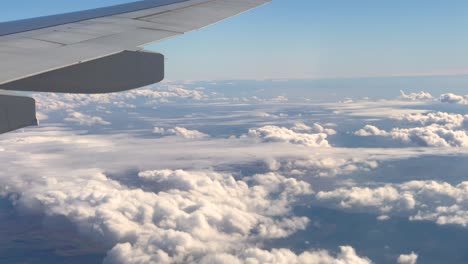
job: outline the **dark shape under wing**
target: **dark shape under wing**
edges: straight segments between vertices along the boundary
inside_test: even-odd
[[[35,102],[33,98],[18,96],[0,94],[0,133],[4,133],[28,126],[38,125],[37,120],[35,114]]]

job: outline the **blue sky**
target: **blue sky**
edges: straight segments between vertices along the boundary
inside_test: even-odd
[[[275,0],[271,4],[243,15],[191,34],[148,47],[165,54],[168,60],[168,78],[177,80],[198,79],[326,78],[347,77],[409,75],[432,75],[468,73],[468,53],[466,49],[468,38],[465,33],[465,27],[468,23],[468,2],[454,0],[449,3],[438,1],[373,1],[365,0],[355,1]],[[11,20],[128,2],[128,0],[109,0],[97,1],[89,0],[73,1],[51,0],[38,1],[32,0],[19,0],[2,2],[3,11],[0,15],[0,21]]]

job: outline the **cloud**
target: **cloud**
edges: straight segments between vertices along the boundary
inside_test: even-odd
[[[283,96],[278,96],[270,100],[273,102],[281,103],[283,102],[287,102],[290,100],[287,97]]]
[[[342,246],[339,253],[335,256],[332,256],[328,251],[307,251],[298,255],[287,249],[275,249],[271,251],[262,250],[257,248],[248,249],[241,256],[223,255],[217,255],[204,258],[201,263],[214,264],[235,263],[256,264],[265,263],[288,264],[354,264],[369,264],[373,263],[369,259],[358,256],[353,248],[349,246]]]
[[[248,135],[251,137],[258,138],[265,142],[285,142],[293,144],[298,144],[303,145],[309,147],[330,147],[330,146],[327,140],[327,134],[323,133],[314,134],[298,133],[292,130],[288,129],[284,127],[272,126],[265,126],[260,128],[254,129],[250,129]]]
[[[158,127],[153,128],[153,133],[161,135],[174,135],[187,139],[200,139],[207,138],[210,136],[206,134],[196,130],[191,130],[181,127],[175,127],[171,129],[166,129]]]
[[[318,200],[336,203],[341,208],[349,208],[372,209],[379,208],[379,212],[384,213],[392,211],[404,211],[413,209],[416,203],[413,196],[409,194],[407,195],[401,195],[398,189],[390,185],[373,189],[362,187],[354,187],[350,189],[343,188],[328,192],[319,192],[316,196]]]
[[[189,89],[181,85],[177,85],[166,83],[128,91],[120,93],[102,94],[94,94],[90,95],[80,94],[56,94],[52,93],[44,94],[34,94],[37,103],[37,107],[40,111],[47,112],[51,112],[66,109],[75,109],[92,105],[111,106],[119,108],[135,109],[137,105],[143,105],[138,101],[143,99],[147,105],[161,104],[173,100],[192,100],[197,101],[209,98],[201,90],[193,89],[195,90]]]
[[[104,263],[226,263],[227,259],[235,263],[262,263],[270,261],[274,263],[346,263],[354,264],[371,263],[367,258],[359,257],[352,247],[341,247],[336,257],[325,251],[307,251],[297,254],[288,249],[263,249],[258,246],[265,240],[286,237],[300,230],[305,229],[309,221],[306,217],[295,217],[292,213],[292,208],[296,200],[304,195],[310,195],[313,191],[308,183],[273,173],[255,175],[238,181],[230,174],[210,171],[159,170],[139,172],[139,176],[142,180],[140,188],[126,186],[96,169],[75,171],[67,175],[53,171],[48,177],[18,177],[2,178],[1,194],[16,193],[14,203],[23,210],[41,211],[47,215],[60,215],[66,217],[77,226],[80,233],[110,247]]]
[[[443,112],[430,112],[428,113],[416,113],[406,114],[396,118],[398,120],[412,124],[419,124],[424,126],[428,125],[437,124],[449,128],[464,127],[465,122],[468,118],[468,115],[454,114]]]
[[[398,264],[415,264],[417,263],[418,255],[413,252],[412,252],[409,254],[405,255],[403,254],[399,256],[398,261],[397,259]]]
[[[403,142],[416,144],[421,146],[438,147],[464,147],[468,146],[468,136],[465,130],[462,130],[468,117],[468,115],[456,114],[441,112],[433,112],[421,113],[409,113],[392,118],[407,124],[415,124],[422,125],[422,127],[402,128],[394,128],[389,131],[382,130],[375,126],[371,125],[367,125],[353,134],[364,137],[371,136],[377,136],[390,137]]]
[[[299,123],[295,123],[293,127],[291,129],[297,132],[311,131],[312,129],[311,127],[301,122],[297,122]]]
[[[398,117],[404,114],[410,113],[421,112],[427,112],[427,110],[421,109],[421,106],[427,105],[429,103],[426,101],[398,100],[380,100],[376,101],[360,101],[346,104],[340,103],[329,104],[325,104],[322,106],[331,111],[336,115],[345,115],[349,117],[366,117],[381,118]]]
[[[38,121],[44,121],[48,119],[49,117],[45,114],[41,112],[37,112],[36,115],[36,119],[37,117]]]
[[[310,177],[334,177],[338,175],[347,175],[357,171],[369,171],[378,167],[378,162],[371,157],[364,158],[356,157],[342,157],[332,155],[327,157],[325,154],[323,157],[318,156],[302,157],[296,157],[292,159],[283,158],[278,169],[284,171],[297,175],[307,175]]]
[[[463,182],[457,185],[452,185],[446,182],[428,181],[411,181],[400,184],[388,184],[378,187],[361,187],[341,188],[330,191],[324,191],[318,192],[316,196],[317,200],[328,205],[349,210],[366,211],[376,213],[380,215],[406,215],[410,220],[417,221],[432,221],[440,225],[446,225],[448,224],[468,227],[468,182]]]
[[[468,104],[468,95],[462,96],[463,95],[458,95],[451,93],[445,93],[447,94],[443,94],[440,96],[440,100],[442,103],[457,104],[461,104],[465,105]]]
[[[390,137],[403,142],[416,144],[421,146],[436,147],[468,147],[468,136],[465,130],[453,130],[439,125],[433,124],[425,127],[405,128],[395,128],[388,132],[371,125],[367,125],[363,128],[353,133],[358,136],[377,136]]]
[[[72,111],[68,113],[68,117],[64,119],[67,122],[88,126],[99,125],[108,125],[112,124],[110,122],[106,121],[100,117],[96,116],[91,116],[83,114],[79,112],[73,111]]]
[[[412,142],[419,145],[423,146],[436,147],[468,147],[468,136],[465,131],[461,130],[453,130],[449,129],[436,125],[430,125],[430,126],[414,128],[404,129],[393,129],[390,134],[392,138],[400,140],[404,142]]]
[[[413,93],[407,94],[402,90],[400,90],[400,98],[406,100],[416,101],[427,100],[432,100],[433,98],[433,96],[429,93],[422,91],[417,93]]]
[[[336,133],[336,131],[335,130],[330,128],[326,128],[321,125],[317,123],[314,123],[311,127],[301,122],[298,122],[294,124],[294,126],[290,129],[297,132],[307,132],[320,133],[324,133],[328,135],[335,135]]]
[[[369,261],[348,250],[336,254],[319,250],[292,253],[291,249],[263,248],[263,242],[286,237],[307,227],[310,219],[294,215],[292,210],[298,201],[310,200],[314,195],[311,184],[305,181],[316,175],[315,171],[321,171],[324,175],[336,172],[347,172],[376,167],[377,163],[373,160],[376,155],[395,156],[380,150],[363,150],[357,153],[351,149],[322,148],[315,153],[299,144],[288,144],[271,142],[258,144],[257,138],[210,139],[183,141],[174,137],[156,138],[138,138],[127,135],[85,135],[78,137],[65,130],[9,134],[0,141],[6,150],[1,160],[15,164],[7,170],[0,172],[0,183],[4,195],[13,193],[18,207],[44,212],[48,215],[63,215],[78,227],[80,233],[97,241],[110,248],[107,259],[108,263],[142,263],[199,262],[227,258],[245,263],[255,261],[254,257],[272,259],[281,261],[284,253],[287,257],[284,264],[292,260],[302,263],[313,256],[338,263],[355,263],[351,260]],[[273,173],[261,173],[246,177],[228,172],[216,172],[209,168],[223,167],[218,164],[246,164],[270,158],[279,163],[280,171]],[[129,168],[141,168],[139,173],[132,173],[119,176]],[[293,170],[303,170],[308,177],[294,175]],[[179,168],[205,167],[203,170],[179,170]],[[273,153],[267,150],[281,148],[282,152]],[[247,248],[251,248],[253,253],[247,253]],[[405,156],[398,150],[398,157]],[[169,168],[167,171],[153,168]],[[367,160],[373,164],[364,164]]]
[[[364,136],[362,137],[369,136],[387,136],[389,133],[374,126],[370,125],[366,125],[365,127],[355,132],[354,134],[358,136]]]
[[[400,184],[385,184],[386,176],[372,178],[377,172],[400,172],[398,168],[391,168],[394,160],[412,160],[426,155],[439,156],[467,153],[467,149],[457,148],[441,149],[416,147],[396,148],[344,148],[353,137],[334,131],[347,131],[354,121],[381,119],[377,125],[389,120],[402,126],[393,129],[378,125],[364,127],[359,134],[390,137],[421,146],[434,145],[455,146],[461,143],[450,138],[449,131],[463,131],[464,115],[427,111],[441,104],[427,101],[423,95],[409,95],[409,100],[366,102],[360,101],[343,104],[253,104],[261,99],[246,96],[228,100],[237,100],[238,104],[217,103],[212,106],[198,102],[175,111],[177,104],[169,104],[156,111],[148,110],[166,102],[214,99],[213,87],[194,91],[186,87],[162,85],[106,96],[51,96],[49,105],[43,95],[40,108],[54,121],[54,111],[71,108],[71,112],[86,113],[90,118],[104,111],[121,112],[128,108],[133,127],[104,135],[79,135],[63,128],[44,127],[15,134],[4,135],[0,141],[1,161],[9,165],[0,172],[1,194],[13,198],[16,208],[66,217],[77,227],[82,235],[95,240],[109,249],[106,262],[114,263],[315,263],[371,263],[350,247],[340,247],[337,252],[320,250],[320,242],[311,241],[318,249],[298,249],[287,243],[288,237],[307,228],[316,215],[298,215],[294,208],[310,201],[313,205],[371,212],[381,221],[402,215],[413,221],[422,220],[444,224],[467,225],[468,213],[463,186],[441,181],[416,182]],[[150,136],[148,127],[156,123],[155,133],[166,137]],[[276,238],[286,242],[284,248],[274,248]],[[335,108],[340,114],[327,116]],[[337,129],[326,122],[338,123]]]
[[[157,87],[152,89],[148,88],[138,89],[127,92],[127,98],[138,97],[146,97],[152,99],[160,99],[179,98],[197,100],[201,100],[208,97],[202,91],[198,90],[191,90],[179,85],[167,84],[162,86],[158,85]]]
[[[120,108],[134,109],[137,107],[133,104],[131,104],[124,102],[126,101],[115,101],[117,102],[113,102],[112,104],[117,107]]]

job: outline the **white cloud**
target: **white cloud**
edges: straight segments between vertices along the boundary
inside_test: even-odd
[[[468,104],[468,95],[462,96],[463,95],[458,95],[451,93],[446,93],[448,94],[443,94],[440,96],[440,100],[442,103],[459,104],[464,104],[462,105]]]
[[[93,104],[100,105],[109,105],[120,108],[136,108],[134,100],[145,99],[146,104],[157,104],[180,99],[199,101],[208,98],[202,91],[189,89],[180,85],[166,83],[153,86],[128,91],[120,93],[102,94],[93,94],[89,95],[85,94],[56,94],[52,93],[44,94],[35,94],[34,97],[37,103],[37,107],[40,111],[47,112],[56,111],[66,109],[75,109],[88,106]]]
[[[302,122],[298,122],[296,123],[295,123],[293,127],[291,129],[297,132],[304,132],[311,131],[312,129],[311,127],[307,125]]]
[[[361,187],[341,188],[330,191],[324,191],[318,192],[316,196],[317,200],[326,204],[349,210],[367,211],[387,215],[407,215],[411,221],[432,221],[440,225],[445,225],[450,224],[468,227],[468,182],[463,182],[457,185],[452,185],[446,182],[426,181],[412,181],[401,184],[388,184],[383,186],[371,188],[369,187]]]
[[[453,130],[449,129],[436,125],[429,125],[431,126],[413,128],[405,129],[400,128],[392,130],[390,134],[392,138],[400,140],[404,142],[412,142],[419,145],[423,146],[438,147],[468,147],[468,136],[464,130]]]
[[[268,239],[286,237],[306,227],[308,219],[304,217],[296,217],[291,214],[291,209],[296,199],[303,195],[312,194],[309,184],[273,173],[258,175],[237,181],[232,175],[210,171],[159,170],[153,171],[142,171],[138,176],[143,180],[141,189],[128,187],[108,177],[97,169],[72,171],[69,175],[51,171],[47,177],[2,177],[2,193],[17,193],[15,204],[26,210],[39,210],[48,215],[61,215],[66,217],[77,226],[81,234],[94,239],[112,248],[108,253],[104,263],[213,263],[230,260],[234,263],[264,263],[268,261],[275,263],[346,263],[354,264],[371,263],[368,259],[359,257],[352,247],[341,247],[339,254],[335,256],[325,251],[308,251],[296,254],[287,249],[276,249],[266,250],[258,247],[259,242]]]
[[[148,88],[138,89],[127,92],[126,97],[129,98],[142,97],[146,97],[152,99],[161,99],[180,98],[196,100],[201,100],[208,97],[202,91],[198,90],[190,90],[182,86],[178,85],[167,84],[165,85],[159,85],[154,88]]]
[[[400,255],[397,261],[398,261],[398,264],[415,264],[417,263],[418,255],[413,252],[409,253],[411,254],[403,255],[405,254]]]
[[[278,96],[270,100],[273,102],[277,102],[279,103],[283,102],[287,102],[290,100],[287,97],[283,96]]]
[[[45,114],[41,112],[37,112],[36,115],[36,119],[37,117],[38,121],[44,121],[48,119],[48,116]]]
[[[400,90],[400,98],[406,100],[416,101],[425,100],[432,100],[433,98],[433,96],[429,93],[423,91],[416,93],[414,93],[406,94],[404,91]]]
[[[410,194],[406,195],[400,194],[399,190],[391,185],[386,186],[373,189],[364,187],[352,187],[351,189],[343,188],[328,192],[319,192],[317,195],[317,199],[323,201],[327,201],[335,203],[342,208],[350,208],[373,209],[378,208],[380,212],[385,213],[392,211],[404,211],[413,209],[415,206],[415,200]]]
[[[127,108],[134,109],[137,107],[133,104],[131,104],[124,102],[126,101],[117,101],[112,103],[113,105],[119,108]]]
[[[425,127],[405,128],[395,128],[388,132],[371,125],[367,125],[362,129],[355,132],[355,135],[360,136],[379,136],[390,137],[403,142],[412,143],[422,146],[435,147],[468,147],[468,136],[465,130],[453,130],[439,125],[433,124]]]
[[[292,210],[297,202],[311,201],[348,210],[360,210],[374,212],[380,221],[384,221],[395,215],[403,215],[412,220],[428,220],[443,224],[468,225],[468,209],[463,186],[439,182],[414,182],[402,184],[383,184],[372,181],[364,187],[356,172],[373,170],[383,161],[435,154],[444,155],[468,152],[462,149],[395,148],[379,149],[331,148],[327,136],[337,133],[326,122],[337,122],[340,130],[350,122],[341,123],[343,116],[334,116],[312,123],[310,108],[303,112],[305,124],[292,109],[299,106],[290,104],[263,104],[259,107],[240,108],[225,114],[221,104],[217,104],[212,113],[198,112],[182,117],[138,116],[138,120],[161,124],[153,133],[174,137],[151,137],[139,138],[128,133],[119,135],[83,135],[79,137],[68,131],[49,132],[45,126],[36,133],[27,130],[21,134],[8,134],[0,140],[2,161],[11,165],[0,172],[0,184],[2,194],[15,193],[17,207],[35,210],[51,215],[63,215],[78,227],[82,234],[97,240],[111,249],[106,260],[110,263],[328,263],[371,263],[368,259],[361,257],[350,247],[341,247],[337,254],[321,250],[298,252],[283,248],[267,248],[264,242],[287,237],[306,228],[310,219],[296,216]],[[387,131],[368,125],[358,134],[386,136],[422,145],[461,146],[464,138],[449,134],[462,127],[464,116],[439,112],[423,114],[429,102],[416,102],[431,98],[423,94],[408,95],[408,101],[361,102],[312,108],[321,116],[333,106],[345,114],[362,116],[371,119],[401,116],[399,121],[424,126],[420,128],[398,128]],[[49,105],[42,100],[40,108],[51,117],[56,109],[68,108],[91,115],[95,115],[78,108],[98,105],[99,109],[108,110],[112,107],[131,108],[135,105],[154,104],[178,99],[197,100],[208,99],[201,89],[193,91],[182,87],[170,87],[166,85],[106,96],[52,96]],[[217,138],[185,127],[202,126],[205,122],[218,125],[238,125],[234,131],[255,126],[246,136]],[[250,167],[238,173],[215,171],[232,169],[237,172],[240,166],[254,166],[263,161],[267,166],[259,166],[261,174],[243,178],[243,173],[251,173]],[[139,174],[122,175],[126,170],[138,168]],[[244,106],[250,97],[240,97],[237,104]],[[311,182],[318,194],[312,192]],[[340,135],[332,138],[340,142]],[[329,178],[340,174],[340,179]]]
[[[465,122],[468,118],[468,115],[454,114],[443,112],[430,112],[428,113],[416,113],[406,114],[396,118],[398,120],[403,121],[409,123],[414,123],[419,124],[424,126],[428,125],[437,124],[449,128],[463,127]]]
[[[327,140],[327,134],[323,133],[314,134],[298,133],[292,130],[288,129],[284,127],[272,126],[265,126],[260,128],[254,129],[250,129],[248,135],[255,138],[258,138],[266,142],[286,142],[294,144],[298,144],[303,145],[309,147],[330,147],[330,146]]]
[[[387,136],[388,134],[389,133],[376,127],[371,125],[366,125],[365,127],[355,132],[354,134],[358,136]]]
[[[181,127],[176,127],[169,129],[162,128],[158,127],[154,127],[156,128],[153,128],[153,133],[161,135],[174,135],[179,136],[186,139],[201,139],[209,137],[210,136],[206,134],[196,130],[191,130]]]
[[[378,167],[378,162],[369,157],[365,158],[356,157],[350,157],[328,156],[324,155],[323,157],[318,156],[302,157],[296,157],[292,160],[284,159],[282,160],[287,160],[281,164],[281,169],[291,172],[294,174],[302,175],[306,174],[310,177],[333,177],[337,175],[347,175],[356,171],[369,171]]]
[[[335,171],[354,171],[364,167],[373,168],[377,166],[375,161],[366,166],[363,161],[371,161],[379,155],[387,157],[395,154],[385,154],[387,150],[364,150],[358,153],[348,149],[322,148],[316,152],[297,144],[271,143],[255,144],[256,140],[249,138],[218,139],[182,141],[173,137],[159,138],[135,138],[128,135],[105,135],[101,136],[85,135],[78,137],[67,131],[46,131],[7,135],[0,142],[6,150],[1,159],[14,165],[0,172],[0,185],[3,193],[21,193],[17,205],[30,210],[39,210],[49,215],[64,215],[77,226],[82,234],[97,240],[112,249],[109,253],[108,261],[116,263],[186,262],[216,259],[226,256],[245,264],[256,260],[252,256],[277,259],[279,252],[291,252],[286,249],[266,249],[261,246],[265,240],[286,237],[305,228],[309,222],[307,218],[295,216],[291,210],[299,197],[309,198],[314,196],[310,186],[302,176],[297,179],[291,176],[294,169],[300,169],[309,173],[308,177],[315,176],[314,168],[326,174]],[[213,171],[209,169],[187,171],[176,169],[197,167],[214,168],[221,164],[242,164],[270,158],[287,170],[276,173],[265,173],[246,178]],[[353,263],[353,259],[366,260],[346,250],[338,255],[321,251],[309,251],[292,254],[289,259],[300,261],[329,254],[329,261],[337,259],[337,263]],[[142,168],[137,178],[129,176],[109,177],[104,171],[121,172],[134,167]],[[246,248],[255,249],[256,254],[246,252]],[[173,168],[169,170],[151,170],[166,167]],[[91,163],[96,169],[85,170]],[[273,149],[282,148],[280,152],[267,151]],[[398,150],[398,157],[405,156]]]
[[[390,217],[386,215],[381,215],[377,217],[377,220],[382,221],[386,221],[390,219]]]
[[[96,116],[92,116],[86,115],[82,113],[74,111],[72,111],[68,113],[68,117],[64,119],[66,122],[75,123],[81,125],[89,126],[98,125],[108,125],[112,124],[110,122],[106,121],[100,117]]]
[[[312,124],[312,126],[309,126],[305,124],[302,122],[298,122],[294,124],[294,126],[290,129],[296,132],[307,132],[320,133],[324,133],[328,135],[335,135],[336,133],[336,131],[334,129],[328,128],[325,127],[320,124],[316,123]]]
[[[421,109],[420,110],[420,106],[426,105],[429,103],[426,101],[416,101],[408,100],[410,101],[396,100],[391,101],[389,100],[381,100],[379,101],[361,101],[352,103],[342,104],[329,104],[323,104],[323,108],[324,107],[330,110],[334,113],[338,115],[345,115],[353,117],[356,116],[379,118],[399,117],[404,114],[410,113],[421,112],[427,112],[427,110]],[[415,106],[419,107],[416,110]]]
[[[358,256],[353,248],[349,246],[342,246],[339,253],[335,256],[332,256],[328,251],[307,251],[298,255],[287,249],[276,249],[269,251],[253,248],[246,250],[241,256],[223,255],[219,255],[207,257],[200,263],[219,264],[231,263],[248,264],[273,263],[278,264],[369,264],[373,263],[369,259]]]

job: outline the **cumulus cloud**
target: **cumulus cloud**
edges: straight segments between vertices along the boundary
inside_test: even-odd
[[[338,254],[335,256],[326,251],[308,251],[298,255],[287,249],[275,249],[271,251],[262,250],[257,248],[248,249],[239,256],[235,257],[231,255],[217,255],[204,258],[201,263],[218,264],[230,263],[237,264],[255,264],[266,263],[289,264],[355,264],[371,264],[372,262],[367,258],[358,256],[353,248],[349,246],[341,246]]]
[[[99,125],[110,125],[111,123],[107,121],[106,121],[100,117],[96,116],[90,116],[79,112],[73,111],[72,111],[68,113],[68,118],[67,116],[64,120],[67,122],[88,126]]]
[[[323,133],[312,134],[302,133],[298,133],[294,131],[284,127],[272,126],[265,126],[260,128],[254,129],[250,129],[248,135],[251,137],[258,138],[266,142],[284,142],[303,145],[309,147],[330,147],[330,146],[327,140],[327,134]]]
[[[164,86],[159,86],[155,89],[143,88],[145,89],[138,89],[130,91],[126,96],[131,98],[132,97],[136,97],[140,96],[147,97],[153,99],[161,99],[180,98],[197,100],[201,100],[207,97],[201,90],[190,90],[182,86],[169,84]]]
[[[298,122],[296,123],[295,123],[293,127],[291,129],[297,132],[310,131],[313,129],[311,127],[307,125],[302,122]]]
[[[397,260],[398,264],[415,264],[417,263],[418,255],[413,252],[410,252],[412,253],[406,255],[404,254],[400,255]]]
[[[428,125],[437,124],[449,128],[464,127],[465,122],[468,118],[468,115],[456,114],[449,113],[443,112],[430,112],[428,113],[416,113],[406,114],[396,118],[398,120],[406,122],[412,124],[419,124],[424,126]]]
[[[187,139],[201,139],[209,137],[210,136],[206,134],[196,130],[190,130],[186,128],[180,127],[176,127],[169,129],[162,128],[158,127],[154,127],[156,128],[153,128],[153,133],[161,135],[174,135]]]
[[[279,154],[266,151],[274,144],[255,144],[256,138],[213,139],[198,141],[180,141],[173,137],[159,138],[133,138],[126,135],[109,135],[101,136],[85,135],[78,138],[68,132],[46,131],[40,133],[8,134],[0,143],[6,150],[2,158],[6,163],[10,160],[19,165],[0,172],[1,193],[5,195],[12,194],[18,207],[66,217],[77,226],[81,233],[110,248],[106,262],[114,263],[203,263],[230,259],[242,263],[263,263],[262,259],[302,263],[315,257],[323,263],[371,263],[367,259],[359,256],[349,247],[340,250],[337,254],[320,250],[299,252],[294,252],[289,249],[263,248],[263,241],[287,237],[306,228],[309,222],[308,218],[295,216],[292,209],[298,201],[310,200],[315,195],[311,187],[302,177],[294,178],[291,170],[298,169],[310,172],[315,168],[322,171],[353,171],[361,168],[358,162],[372,159],[344,150],[324,148],[315,155],[309,149],[297,144],[285,144]],[[216,172],[209,169],[221,164],[251,162],[254,156],[259,159],[271,156],[284,167],[291,166],[289,172],[263,173],[245,177],[227,172]],[[137,175],[112,176],[105,171],[121,172],[134,167],[143,168]],[[173,168],[204,166],[205,170],[179,170]],[[169,170],[150,170],[155,167],[173,167]],[[377,166],[376,162],[370,162],[366,167],[371,168]],[[302,164],[296,163],[302,159],[293,157],[307,157]],[[91,164],[97,168],[83,171]]]
[[[360,136],[379,136],[390,137],[403,142],[416,144],[421,146],[436,147],[468,147],[468,136],[465,130],[454,130],[435,124],[423,127],[407,128],[395,128],[388,132],[371,125],[367,125],[362,129],[355,132],[355,135]]]
[[[405,129],[393,129],[390,134],[392,138],[400,140],[404,142],[412,142],[419,145],[423,146],[438,147],[468,147],[468,136],[465,130],[453,130],[443,127],[436,125],[429,125],[431,126],[413,128]]]
[[[56,94],[52,93],[46,94],[35,94],[34,97],[37,103],[37,107],[40,111],[49,112],[67,109],[75,109],[92,105],[111,106],[121,108],[134,109],[139,99],[144,99],[147,104],[158,104],[180,99],[197,101],[206,99],[209,97],[203,93],[203,91],[195,89],[189,89],[184,86],[166,83],[144,88],[132,90],[120,93],[104,94],[94,94],[90,95],[80,94]]]
[[[380,212],[385,213],[392,211],[402,211],[414,209],[416,203],[413,197],[409,194],[401,195],[399,191],[394,187],[390,185],[373,189],[364,187],[354,187],[350,189],[344,188],[328,192],[319,192],[317,195],[317,199],[323,201],[331,201],[337,203],[338,206],[342,208],[353,208],[370,209],[379,208]]]
[[[320,124],[316,123],[312,124],[312,126],[309,126],[305,124],[302,122],[298,122],[294,124],[294,125],[291,129],[297,132],[307,132],[320,133],[324,133],[328,135],[335,135],[336,133],[336,131],[334,129],[328,128],[325,127]]]
[[[354,134],[358,136],[387,136],[389,133],[374,126],[370,125],[366,125],[365,127],[355,132]]]
[[[347,175],[356,171],[369,171],[378,167],[378,162],[368,157],[362,159],[357,157],[338,157],[333,155],[328,157],[319,157],[315,156],[305,157],[297,157],[293,159],[284,159],[280,164],[279,169],[283,170],[292,174],[299,175],[307,175],[310,177],[316,176],[317,177],[333,177],[337,175]]]
[[[442,103],[457,104],[461,104],[465,105],[468,104],[468,95],[464,95],[464,96],[451,93],[445,93],[447,94],[443,94],[440,96],[440,100]]]
[[[330,191],[324,191],[318,192],[316,196],[317,200],[326,204],[340,208],[372,212],[379,214],[390,215],[407,215],[411,221],[432,221],[441,225],[451,224],[466,227],[468,226],[468,182],[463,182],[457,185],[452,185],[446,182],[428,181],[411,181],[400,184],[388,184],[378,187],[361,187],[341,188]]]
[[[309,221],[306,217],[297,217],[292,214],[292,208],[296,200],[302,196],[313,194],[309,183],[272,173],[256,175],[238,181],[231,174],[208,171],[160,170],[139,172],[142,188],[128,187],[95,169],[75,171],[67,176],[62,174],[45,178],[24,177],[2,178],[3,184],[1,190],[2,195],[16,193],[14,203],[26,210],[40,210],[48,215],[60,215],[66,217],[77,226],[81,233],[110,247],[104,263],[225,263],[229,260],[233,263],[301,263],[348,263],[352,264],[371,263],[367,258],[359,257],[352,247],[342,247],[336,256],[325,251],[307,251],[297,254],[288,249],[263,249],[259,247],[262,240],[286,237],[300,230],[305,229]],[[28,192],[22,192],[26,187]]]
[[[413,93],[407,94],[402,90],[400,90],[400,98],[406,100],[416,101],[425,100],[432,100],[433,98],[433,96],[429,93],[422,91],[417,93]]]

